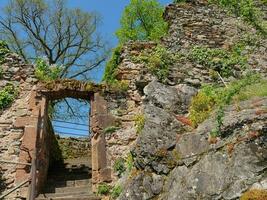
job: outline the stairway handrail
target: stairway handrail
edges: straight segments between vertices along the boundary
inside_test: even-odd
[[[5,163],[19,165],[25,165],[30,166],[33,164],[29,163],[19,162],[8,160],[0,160],[0,163]]]
[[[31,180],[30,183],[29,190],[28,195],[29,193],[28,200],[35,200],[36,194],[36,169],[37,171],[36,162],[36,152],[37,154],[36,147],[33,153],[32,161],[31,165],[30,180]]]

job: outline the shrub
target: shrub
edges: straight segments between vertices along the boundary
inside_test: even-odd
[[[134,119],[135,123],[135,127],[136,127],[137,134],[140,134],[144,127],[145,123],[145,118],[144,114],[137,114],[139,115],[135,115]]]
[[[241,196],[240,200],[266,200],[267,198],[267,191],[265,190],[255,189],[251,189],[253,190],[250,190],[246,192]]]
[[[113,82],[115,79],[116,73],[115,75],[116,68],[117,68],[121,61],[121,57],[122,45],[120,45],[113,49],[111,57],[107,63],[106,66],[104,74],[103,80],[107,82]]]
[[[133,57],[133,61],[136,62],[140,62],[145,64],[145,65],[151,73],[155,75],[160,81],[164,81],[168,76],[169,72],[169,66],[174,63],[178,61],[180,59],[180,55],[174,55],[170,52],[163,46],[161,45],[157,45],[157,46],[151,49],[147,49],[143,51],[142,51],[140,55],[136,57]]]
[[[190,120],[192,121],[192,125],[195,127],[209,117],[210,114],[213,109],[214,104],[215,106],[215,101],[214,96],[211,95],[206,93],[206,89],[203,88],[192,100],[191,105],[189,109],[190,115]]]
[[[244,77],[240,80],[234,81],[226,87],[219,87],[210,85],[208,86],[204,86],[195,97],[193,97],[189,110],[190,115],[189,117],[195,127],[209,117],[211,112],[216,109],[218,110],[217,117],[218,126],[220,126],[222,122],[220,122],[223,117],[222,110],[224,106],[230,104],[233,99],[237,99],[239,93],[242,94],[246,93],[245,91],[250,88],[250,85],[256,84],[262,81],[259,75],[248,74],[248,75]],[[254,96],[267,94],[263,91],[261,92],[255,92],[252,96],[248,96],[245,98],[250,98]],[[214,136],[218,130],[214,131]]]
[[[123,80],[119,81],[120,80],[113,79],[113,81],[108,82],[108,86],[109,86],[111,91],[116,92],[120,92],[124,93],[127,92],[127,91],[129,87],[129,82],[127,80]]]
[[[123,190],[121,186],[119,185],[117,185],[112,189],[111,194],[112,199],[117,199],[119,197]]]
[[[9,86],[5,86],[1,91],[0,89],[0,110],[1,110],[9,106],[14,100],[18,93],[17,90],[14,85],[7,85]]]
[[[59,78],[60,74],[62,70],[61,67],[55,65],[49,66],[48,62],[46,60],[39,58],[37,58],[35,62],[36,67],[35,72],[35,74],[36,78],[42,81],[47,81],[54,80],[58,78]]]
[[[110,193],[110,186],[106,183],[101,183],[100,185],[99,183],[97,190],[97,194],[102,195],[106,195]]]
[[[164,10],[163,6],[161,6],[159,2],[155,0],[131,0],[129,5],[125,9],[123,13],[120,21],[121,27],[116,33],[116,34],[119,39],[120,43],[124,43],[131,40],[158,40],[167,33],[168,25],[163,19],[163,14]]]
[[[0,65],[3,60],[4,56],[8,53],[9,53],[9,49],[7,44],[3,41],[0,40]]]
[[[117,172],[119,177],[126,171],[125,161],[126,160],[122,158],[118,158],[115,162],[113,166],[115,172]]]
[[[231,51],[223,50],[225,49],[214,48],[210,48],[198,46],[194,47],[189,55],[189,58],[193,61],[204,66],[210,68],[208,69],[214,70],[218,72],[224,77],[228,77],[232,75],[233,75],[234,69],[239,68],[237,69],[242,69],[246,68],[247,64],[247,57],[241,54],[244,49],[244,45],[237,45],[233,47]]]

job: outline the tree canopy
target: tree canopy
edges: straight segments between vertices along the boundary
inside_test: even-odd
[[[163,19],[163,14],[164,8],[160,5],[158,1],[154,0],[131,0],[129,5],[125,9],[122,16],[120,23],[121,25],[120,29],[116,33],[116,34],[121,44],[130,40],[157,40],[164,35],[167,31],[167,23]]]
[[[24,61],[32,62],[39,57],[46,57],[50,65],[55,64],[64,66],[59,77],[75,78],[79,76],[83,76],[83,79],[87,79],[86,74],[89,70],[98,66],[105,61],[106,58],[105,47],[100,37],[97,33],[97,28],[101,18],[95,13],[91,13],[85,12],[79,9],[71,9],[66,7],[66,0],[10,0],[4,11],[3,15],[0,18],[0,27],[1,39],[5,40],[9,45],[10,49],[21,55],[26,60]]]

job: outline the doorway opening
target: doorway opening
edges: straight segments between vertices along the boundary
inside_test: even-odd
[[[59,197],[68,195],[71,196],[92,195],[92,185],[91,181],[92,177],[91,139],[90,122],[90,104],[89,100],[69,98],[59,100],[51,101],[48,107],[49,115],[55,138],[54,143],[50,148],[49,165],[46,182],[44,187],[39,196],[44,197]]]

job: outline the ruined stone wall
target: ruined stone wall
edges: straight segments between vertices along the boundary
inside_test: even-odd
[[[65,159],[69,159],[81,157],[87,157],[91,158],[91,147],[90,138],[86,137],[85,138],[81,138],[63,137],[57,136],[58,148],[59,146],[60,152],[58,152],[62,155],[58,155],[59,157],[62,156],[64,160]]]
[[[163,42],[166,47],[177,54],[188,54],[193,47],[198,46],[203,46],[213,48],[221,48],[228,51],[239,42],[246,40],[250,43],[256,42],[258,44],[254,47],[247,45],[244,54],[247,54],[249,63],[253,70],[260,72],[265,76],[267,76],[267,48],[266,50],[267,40],[266,38],[259,37],[257,31],[251,26],[245,23],[240,19],[219,8],[215,5],[208,4],[207,1],[196,1],[198,4],[191,3],[171,4],[166,7],[164,18],[169,24],[169,31],[166,37],[163,38]],[[213,82],[210,71],[204,66],[193,62],[188,58],[173,64],[169,78],[174,82],[185,83],[192,86],[197,87],[204,83]],[[236,77],[240,76],[243,72],[238,69],[235,73]],[[233,79],[233,76],[228,79],[224,79],[227,81]]]
[[[9,53],[5,57],[1,67],[3,70],[3,75],[1,81],[1,89],[10,84],[14,85],[15,90],[17,90],[18,94],[12,104],[7,108],[1,111],[0,122],[0,134],[1,138],[0,143],[0,158],[1,160],[31,164],[36,148],[37,166],[37,184],[36,188],[39,192],[46,179],[47,170],[49,165],[49,156],[50,151],[49,147],[51,142],[53,133],[51,124],[48,115],[48,101],[40,94],[35,90],[37,89],[36,85],[38,81],[35,77],[34,72],[34,66],[25,63],[18,55]],[[3,176],[6,190],[4,192],[12,188],[29,179],[31,167],[24,164],[17,164],[1,162],[1,169],[3,172]],[[27,197],[28,193],[28,183],[5,198],[7,199],[19,199]]]
[[[36,79],[34,77],[34,73],[33,66],[25,64],[21,58],[14,54],[8,54],[5,58],[1,66],[3,70],[3,75],[0,82],[0,89],[2,89],[9,84],[13,84],[19,92],[18,96],[9,108],[0,111],[1,115],[0,116],[0,159],[2,160],[13,161],[18,162],[23,135],[23,128],[15,128],[15,123],[17,118],[22,117],[29,116],[31,113],[28,108],[29,107],[28,102],[30,98],[30,94],[34,84],[36,83]],[[1,168],[3,171],[3,177],[5,180],[6,189],[9,189],[15,186],[15,182],[16,169],[19,167],[26,167],[24,166],[17,166],[13,164],[1,163]]]

